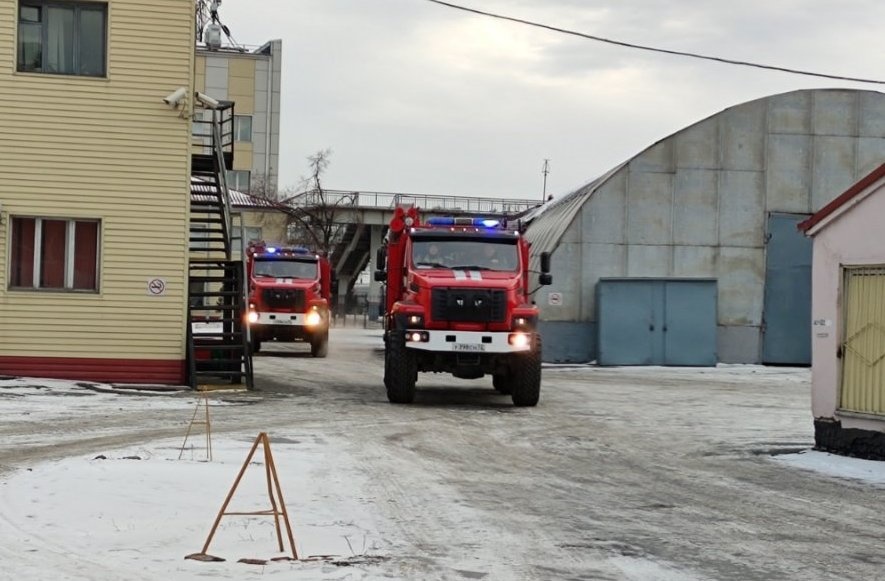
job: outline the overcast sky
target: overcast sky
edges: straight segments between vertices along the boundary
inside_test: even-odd
[[[333,150],[324,185],[330,189],[525,198],[541,198],[543,159],[550,159],[547,194],[566,194],[669,134],[734,104],[800,88],[849,87],[882,90],[880,86],[817,79],[632,50],[458,11],[421,0],[224,0],[220,15],[238,42],[254,46],[276,37],[283,40],[283,62],[280,185],[294,187],[308,171],[306,157],[322,148]],[[451,0],[458,4],[622,41],[856,77],[885,78],[885,55],[880,24],[885,20],[885,3],[878,0],[607,0]]]

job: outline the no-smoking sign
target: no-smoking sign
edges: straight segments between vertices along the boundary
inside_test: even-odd
[[[157,278],[152,278],[148,280],[147,287],[147,293],[151,296],[161,296],[165,294],[166,288],[166,283],[165,279]]]

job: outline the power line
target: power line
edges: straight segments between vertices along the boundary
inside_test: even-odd
[[[711,61],[726,64],[756,68],[814,77],[870,84],[885,85],[885,81],[821,73],[771,65],[762,64],[688,52],[665,49],[621,41],[592,35],[518,18],[492,13],[455,4],[441,0],[425,0],[432,3],[467,12],[498,19],[504,20],[596,41],[628,48]]]

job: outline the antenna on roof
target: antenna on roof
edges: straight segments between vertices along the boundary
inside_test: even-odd
[[[231,46],[241,51],[245,50],[233,38],[228,27],[221,22],[218,12],[223,0],[196,0],[197,4],[196,8],[197,12],[197,39],[202,39],[204,43],[209,50],[220,50],[222,42],[222,33],[226,36]]]

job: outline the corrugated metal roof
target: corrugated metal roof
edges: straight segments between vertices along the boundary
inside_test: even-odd
[[[562,236],[571,224],[577,214],[589,197],[603,185],[613,175],[629,162],[624,162],[601,176],[562,198],[548,202],[526,214],[522,219],[529,222],[525,235],[526,239],[532,244],[532,270],[537,270],[540,252],[553,252],[557,247]]]
[[[283,211],[285,207],[281,204],[242,192],[229,189],[232,207],[252,209],[275,209]],[[191,176],[191,200],[199,202],[213,201],[214,197],[214,188],[202,178]]]

